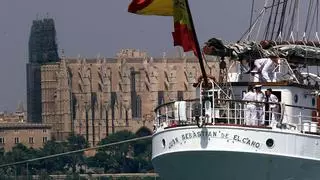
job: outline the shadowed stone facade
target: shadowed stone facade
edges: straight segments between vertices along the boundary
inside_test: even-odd
[[[123,50],[117,54],[116,58],[106,58],[98,57],[94,59],[88,59],[80,57],[74,59],[70,58],[62,57],[61,62],[46,64],[41,66],[42,117],[43,123],[52,124],[53,137],[59,140],[65,139],[72,132],[84,135],[89,141],[91,145],[95,145],[109,134],[126,129],[135,132],[142,126],[146,126],[152,130],[154,117],[153,109],[161,103],[179,99],[195,98],[195,88],[191,85],[201,74],[197,58],[192,57],[172,58],[163,57],[161,58],[152,58],[147,56],[146,53],[129,49]],[[216,75],[219,71],[216,61],[208,60],[207,65],[207,71],[212,75]]]
[[[59,62],[60,60],[58,53],[58,47],[56,41],[56,33],[54,20],[50,18],[46,18],[41,20],[34,20],[31,27],[29,39],[29,47],[28,45],[29,53],[29,58],[28,62],[26,66],[27,86],[27,121],[31,123],[42,123],[42,108],[41,85],[41,65],[46,63],[53,62]]]

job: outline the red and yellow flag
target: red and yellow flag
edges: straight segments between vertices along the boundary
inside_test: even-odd
[[[182,46],[185,52],[193,50],[197,56],[196,49],[196,43],[193,36],[193,30],[190,21],[190,16],[187,9],[186,0],[133,0],[129,6],[128,11],[132,13],[143,15],[148,15],[169,16],[173,16],[174,22],[174,30],[173,34],[174,46]]]
[[[133,0],[129,6],[128,11],[132,13],[143,15],[149,15],[168,16],[173,16],[173,0]]]

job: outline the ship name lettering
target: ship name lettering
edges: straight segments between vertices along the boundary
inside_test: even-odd
[[[242,138],[238,135],[234,135],[234,136],[233,140],[243,143],[256,148],[260,148],[261,144],[260,143],[248,138]]]
[[[171,141],[169,141],[169,145],[168,147],[169,149],[179,144],[181,144],[181,145],[187,141],[189,141],[193,139],[204,138],[208,138],[210,141],[210,138],[216,138],[216,137],[228,140],[232,140],[258,149],[261,147],[261,143],[258,142],[251,139],[247,137],[242,137],[239,135],[233,135],[226,132],[208,131],[188,131],[190,132],[183,133],[181,136],[173,137]]]
[[[229,134],[227,133],[221,133],[221,138],[228,139],[229,137],[228,138]]]
[[[213,137],[217,136],[217,133],[214,131],[210,132],[212,131],[197,131],[199,132],[191,131],[193,132],[189,132],[181,135],[181,138],[183,141],[195,138],[206,137]]]
[[[169,142],[169,149],[173,147],[175,144],[179,143],[179,141],[177,137],[173,139]]]

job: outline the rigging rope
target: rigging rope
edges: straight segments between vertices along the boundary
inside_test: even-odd
[[[319,24],[318,26],[319,20],[319,0],[317,0],[316,5],[316,15],[317,13],[316,18],[316,32],[318,32],[318,28]]]
[[[296,27],[297,37],[298,39],[299,29],[299,24],[300,16],[300,12],[299,8],[300,0],[296,0],[297,2],[297,9],[296,7],[297,13],[297,23]]]
[[[255,20],[252,26],[250,26],[240,38],[239,41],[240,42],[246,34],[248,34],[246,38],[247,41],[252,32],[253,28],[257,23],[260,17],[261,17],[265,10],[265,8],[263,8],[260,12],[256,19]]]
[[[256,35],[256,41],[259,36],[261,27],[266,10],[271,8],[271,9],[276,6],[278,6],[282,4],[285,6],[286,6],[288,0],[285,0],[281,2],[276,3],[278,4],[272,4],[274,5],[267,6],[268,4],[268,0],[265,0],[265,3],[263,8],[259,13],[255,20],[248,29],[244,32],[239,40],[240,42],[244,37],[246,34],[247,36],[245,40],[247,40],[248,41],[251,36],[253,30],[255,26],[258,22],[259,18],[260,20],[260,24]],[[263,17],[260,19],[261,15]],[[283,28],[283,24],[281,27]],[[285,20],[284,22],[286,22]]]
[[[261,27],[265,13],[265,12],[267,8],[268,0],[265,0],[264,8],[262,13],[262,17],[258,28],[257,34],[255,39],[257,42],[257,40],[259,36]]]
[[[61,156],[73,154],[90,150],[100,149],[101,148],[113,146],[127,143],[136,141],[148,139],[152,138],[152,135],[147,136],[141,137],[125,140],[122,141],[106,144],[98,146],[81,149],[72,151],[70,151],[62,153],[45,156],[37,158],[30,159],[22,161],[15,162],[6,164],[0,165],[0,168],[22,164],[24,164],[36,161],[52,158]]]
[[[290,21],[288,20],[290,17],[292,13],[292,11],[293,1],[290,1],[290,4],[288,10],[289,8],[289,11],[286,18],[285,17],[285,22],[284,29],[286,30],[288,27],[288,25]],[[283,32],[284,35],[282,36],[286,37],[287,40],[290,35],[290,31],[287,32]]]
[[[278,17],[278,16],[279,11],[278,13],[279,9],[280,4],[279,6],[280,0],[278,0],[276,10],[275,14],[276,13],[274,17],[273,24],[272,33],[271,31],[271,36],[270,40],[272,40],[273,39],[274,31]]]
[[[268,22],[266,26],[266,30],[264,39],[267,40],[268,39],[269,31],[270,26],[273,13],[274,6],[275,0],[273,0],[272,5],[272,6],[269,17]]]
[[[286,15],[287,5],[287,0],[284,0],[283,3],[281,16],[280,21],[278,28],[278,30],[277,35],[279,36],[282,36],[283,29]],[[282,37],[281,37],[281,41],[282,41]]]
[[[316,17],[315,17],[317,13],[317,7],[315,7],[313,13],[313,15],[311,23],[308,34],[308,40],[309,40],[311,33],[311,32],[313,28],[315,23],[314,24],[315,20]]]
[[[297,5],[298,0],[295,0],[294,3],[293,7],[292,8],[292,13],[290,25],[288,31],[289,39],[289,37],[294,38],[293,35],[293,31],[295,24],[294,22],[296,17],[296,11],[297,7],[298,3]]]
[[[306,22],[304,32],[307,32],[309,25],[310,18],[313,5],[313,0],[309,0],[308,12],[307,13]]]
[[[252,27],[253,16],[254,8],[255,0],[252,0],[251,11],[250,24],[249,28],[250,27]],[[249,35],[248,40],[251,38]]]

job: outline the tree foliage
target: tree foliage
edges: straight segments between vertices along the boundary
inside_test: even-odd
[[[104,168],[106,173],[125,173],[142,172],[146,172],[152,170],[151,157],[151,140],[142,140],[131,143],[127,143],[115,146],[103,148],[99,149],[97,154],[93,158],[87,159],[91,162],[87,164],[92,167],[97,167]],[[147,128],[143,127],[135,134],[129,131],[123,130],[125,131],[120,131],[114,134],[109,136],[101,141],[100,144],[101,145],[112,143],[143,136],[149,135],[152,133]]]
[[[83,168],[86,167],[93,172],[98,171],[101,169],[106,173],[128,173],[149,172],[153,169],[151,162],[151,140],[141,140],[130,143],[125,143],[118,145],[97,149],[95,156],[90,157],[86,157],[83,152],[79,153],[55,157],[37,161],[29,162],[27,166],[24,164],[0,169],[0,176],[4,177],[12,175],[40,175],[44,179],[50,174],[69,174],[68,178],[72,179],[76,175],[84,172]],[[0,149],[0,164],[3,164],[15,162],[62,153],[87,148],[89,145],[84,136],[74,135],[68,138],[66,142],[59,142],[52,140],[46,142],[42,149],[38,149],[28,148],[22,144],[18,144],[9,152],[5,152],[4,149]],[[135,133],[128,131],[120,131],[108,136],[99,143],[99,145],[103,145],[149,135],[152,133],[146,128],[141,128]]]

